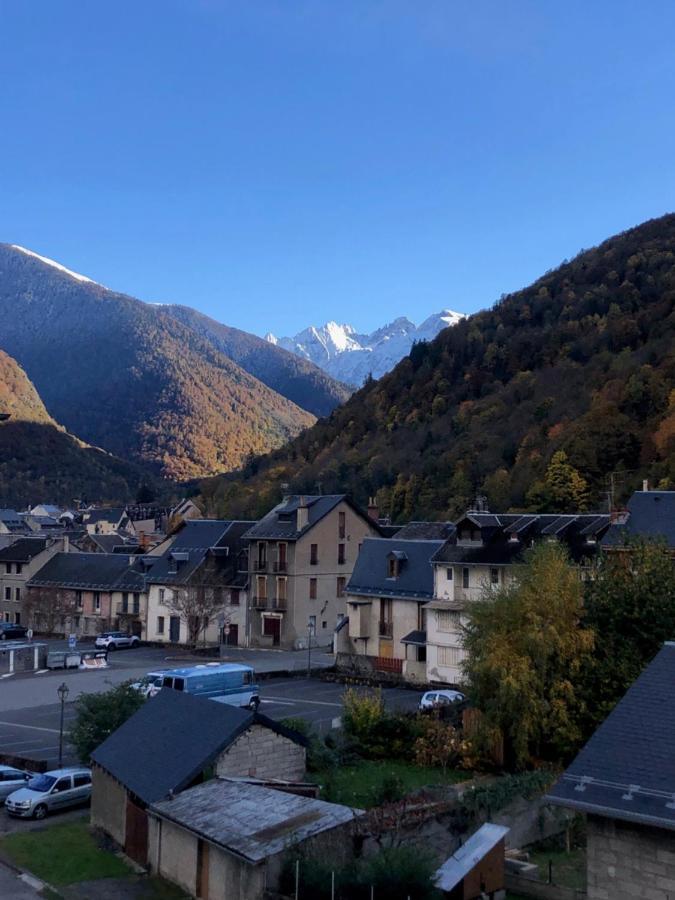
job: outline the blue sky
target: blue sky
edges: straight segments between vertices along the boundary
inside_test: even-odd
[[[674,209],[675,171],[675,4],[668,2],[498,2],[438,0],[115,0],[115,4],[76,0],[0,0],[0,240],[22,244],[121,291],[149,300],[186,303],[230,324],[258,333],[291,334],[310,322],[349,321],[362,331],[404,314],[418,321],[445,305],[469,313],[526,284],[560,261],[626,227]]]

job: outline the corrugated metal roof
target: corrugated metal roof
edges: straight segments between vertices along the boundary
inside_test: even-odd
[[[434,882],[440,890],[449,892],[467,876],[510,830],[509,828],[491,823],[485,823],[435,872]]]

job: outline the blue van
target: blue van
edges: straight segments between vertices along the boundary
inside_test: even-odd
[[[245,665],[213,663],[178,669],[174,669],[164,673],[162,677],[161,688],[168,688],[240,707],[246,707],[256,711],[260,703],[259,688],[255,681],[255,674],[253,668]]]

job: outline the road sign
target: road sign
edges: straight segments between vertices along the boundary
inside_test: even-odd
[[[33,637],[33,629],[29,628],[26,633],[26,637],[28,641],[32,641]]]
[[[76,648],[77,638],[76,634],[70,634],[68,638],[68,644],[69,650],[75,650]]]

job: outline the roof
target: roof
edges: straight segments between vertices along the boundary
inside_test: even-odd
[[[184,584],[195,574],[209,553],[215,550],[227,548],[227,553],[223,552],[220,570],[228,583],[237,580],[237,555],[245,546],[243,535],[253,525],[251,521],[191,519],[184,521],[179,531],[165,542],[165,549],[162,554],[145,556],[148,583],[159,584]],[[245,579],[241,586],[245,586]]]
[[[216,778],[185,791],[172,799],[153,804],[151,811],[199,835],[209,841],[253,863],[259,863],[312,836],[352,822],[362,812],[352,808],[244,782]]]
[[[116,590],[144,591],[145,587],[143,575],[138,562],[130,564],[128,555],[119,554],[59,552],[49,559],[27,582],[27,587],[61,587],[75,589]]]
[[[125,514],[125,509],[121,507],[119,508],[100,508],[88,510],[83,513],[85,524],[91,524],[103,521],[113,524],[117,524]]]
[[[19,538],[7,547],[0,549],[0,562],[12,562],[27,563],[46,548],[49,542],[47,538]]]
[[[550,802],[588,813],[675,830],[675,706],[672,699],[675,680],[675,643],[667,642],[642,673],[550,791],[547,798]]]
[[[400,540],[396,538],[375,538],[369,537],[364,539],[352,575],[345,590],[349,595],[395,597],[417,600],[431,600],[434,592],[434,580],[431,560],[434,555],[443,545],[443,541],[419,540]],[[388,560],[392,552],[399,561],[399,575],[394,578],[389,576]],[[400,560],[400,553],[404,553],[407,558]]]
[[[523,552],[538,540],[557,539],[564,543],[572,559],[579,563],[594,556],[598,549],[598,541],[610,525],[610,514],[589,513],[554,514],[489,514],[473,512],[464,516],[457,524],[458,529],[467,520],[480,529],[481,541],[463,542],[457,534],[448,539],[432,561],[440,565],[455,564],[497,566],[513,564],[521,561]]]
[[[10,531],[25,532],[28,528],[24,521],[16,510],[9,508],[0,508],[0,520],[5,527]]]
[[[245,537],[250,540],[279,539],[290,541],[296,541],[342,502],[348,503],[352,509],[372,524],[373,528],[380,530],[379,526],[345,494],[333,495],[294,495],[286,498],[246,532]],[[298,508],[304,504],[308,511],[308,525],[298,529],[297,518]]]
[[[261,715],[226,704],[164,688],[155,697],[150,699],[91,754],[94,761],[145,803],[153,803],[185,788],[224,750],[241,734],[254,723],[264,725],[304,746],[306,742],[302,736]]]
[[[419,646],[426,646],[426,630],[413,630],[400,640],[402,644],[409,644]]]
[[[434,881],[436,887],[445,892],[449,892],[472,871],[491,850],[504,838],[510,829],[506,827],[490,823],[485,823],[435,872]]]
[[[111,553],[115,552],[116,548],[128,546],[131,553],[138,546],[137,542],[130,544],[126,538],[116,532],[108,534],[92,534],[88,536],[91,541],[100,547],[102,552],[107,553]]]
[[[634,492],[627,505],[628,517],[624,523],[612,523],[601,543],[603,547],[624,546],[630,539],[638,537],[664,540],[671,549],[675,548],[675,491],[651,491]]]
[[[453,523],[449,522],[411,522],[395,530],[396,538],[404,540],[446,540],[452,536],[455,532],[455,527]]]

